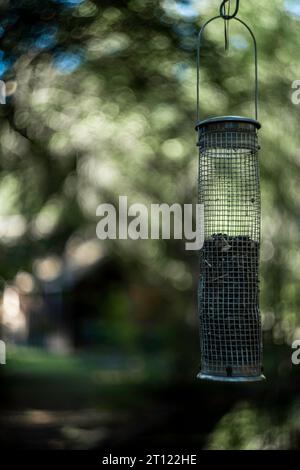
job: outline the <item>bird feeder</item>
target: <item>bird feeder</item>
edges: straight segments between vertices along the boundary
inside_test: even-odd
[[[201,371],[197,377],[203,379],[236,382],[258,381],[264,379],[262,371],[262,336],[259,303],[259,263],[260,241],[260,199],[258,131],[261,127],[257,119],[258,105],[258,69],[256,40],[250,28],[242,21],[234,16],[227,17],[224,11],[221,15],[213,18],[205,23],[199,34],[197,70],[197,125],[199,156],[199,203],[204,205],[204,229],[205,241],[200,253],[200,275],[198,291],[198,305],[200,324],[201,354]],[[225,116],[199,120],[199,109],[200,50],[203,33],[209,23],[219,18],[234,19],[246,27],[253,40],[255,64],[255,119],[237,116]]]

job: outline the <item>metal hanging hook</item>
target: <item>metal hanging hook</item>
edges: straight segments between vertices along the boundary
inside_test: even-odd
[[[237,15],[239,11],[239,0],[236,0],[236,5],[235,10],[232,14],[230,13],[231,9],[231,0],[223,0],[223,1],[220,7],[220,15],[224,20],[224,26],[225,46],[225,51],[228,51],[230,42],[229,41],[229,22],[230,20],[235,18]],[[226,5],[228,2],[227,13],[226,10]]]
[[[224,19],[224,31],[225,47],[225,51],[228,51],[229,49],[230,42],[229,39],[229,20]],[[230,15],[231,0],[229,0],[228,5],[227,12],[227,16]],[[224,3],[224,7],[225,9],[225,5]]]
[[[226,13],[226,3],[230,2],[230,0],[223,0],[221,5],[220,8],[220,16],[225,20],[230,20],[236,17],[238,13],[240,0],[236,0],[236,7],[233,13],[232,14],[228,13]]]
[[[254,75],[255,83],[254,99],[255,111],[255,119],[258,120],[258,58],[257,43],[254,34],[251,29],[247,24],[237,17],[231,18],[235,20],[239,23],[244,26],[250,35],[252,39],[254,48],[254,65],[255,71],[254,69],[255,77]],[[197,122],[201,121],[200,120],[200,57],[203,34],[207,26],[212,22],[218,19],[222,19],[222,16],[217,16],[210,19],[204,24],[200,30],[198,39],[197,52]]]

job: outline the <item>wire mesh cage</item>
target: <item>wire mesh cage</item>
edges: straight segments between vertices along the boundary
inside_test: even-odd
[[[261,125],[257,122],[258,96],[257,49],[255,38],[250,28],[238,18],[234,18],[245,26],[253,38],[255,56],[255,119],[233,116],[218,117],[199,121],[199,77],[201,37],[205,28],[210,22],[223,16],[219,16],[207,21],[200,31],[198,49],[197,80],[197,125],[199,153],[199,203],[204,205],[204,244],[200,252],[200,274],[198,290],[198,307],[200,323],[201,355],[201,371],[197,377],[204,379],[228,381],[256,381],[264,379],[262,367],[262,336],[259,306],[259,263],[260,241],[260,215],[261,210],[258,153],[259,149],[257,132]]]
[[[262,369],[261,325],[259,309],[259,254],[260,232],[260,193],[257,131],[259,124],[255,120],[227,117],[203,121],[198,127],[199,163],[199,203],[204,205],[204,227],[205,241],[200,253],[199,309],[202,359],[201,377],[224,377],[234,380],[238,378],[257,379],[261,377]]]

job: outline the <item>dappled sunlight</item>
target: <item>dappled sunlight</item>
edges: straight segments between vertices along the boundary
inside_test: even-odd
[[[84,240],[75,237],[69,241],[67,248],[67,263],[70,268],[79,269],[88,267],[98,262],[104,256],[103,249],[99,241],[95,239],[96,240]]]
[[[10,339],[14,342],[14,339],[26,339],[27,331],[27,322],[24,313],[21,308],[20,301],[19,293],[16,289],[11,286],[6,286],[3,293],[2,304],[1,323],[4,329],[4,333],[8,340]]]
[[[281,424],[273,422],[273,417],[265,411],[263,412],[247,403],[240,403],[233,410],[223,417],[209,438],[208,441],[207,449],[212,450],[275,450],[286,449],[292,447],[295,437],[294,433],[299,431],[298,425],[294,425],[295,421],[293,417],[289,416],[285,418]]]
[[[49,256],[42,259],[37,259],[34,263],[34,270],[38,278],[46,282],[50,282],[56,280],[62,273],[62,263],[59,257],[55,256]]]
[[[6,426],[9,436],[15,428],[21,429],[25,437],[23,444],[29,443],[33,436],[38,436],[39,431],[41,435],[46,432],[51,436],[47,444],[47,449],[90,449],[99,444],[108,437],[110,430],[116,419],[114,414],[100,411],[96,409],[89,408],[78,411],[57,411],[41,409],[28,409],[23,412],[9,413],[2,413],[0,420],[1,424]],[[40,442],[38,438],[33,447],[38,448]]]
[[[133,0],[126,2],[87,0],[57,0],[50,2],[2,2],[0,28],[0,78],[6,82],[6,106],[0,106],[0,237],[1,251],[0,336],[7,344],[7,365],[1,369],[1,399],[8,411],[0,415],[5,430],[1,438],[9,447],[19,435],[25,448],[88,449],[131,442],[142,433],[150,442],[195,443],[199,449],[278,449],[299,447],[299,366],[291,364],[292,342],[300,338],[299,172],[300,160],[299,119],[300,107],[291,103],[293,81],[300,79],[299,7],[292,1],[262,2],[258,0],[243,2],[241,18],[254,29],[259,47],[261,146],[260,158],[262,198],[261,303],[267,383],[252,387],[222,388],[196,382],[199,359],[196,287],[198,272],[198,255],[186,252],[182,240],[98,240],[96,207],[105,202],[117,206],[120,195],[128,196],[128,204],[196,203],[198,170],[195,126],[196,114],[196,42],[200,24],[217,12],[220,2],[208,0]],[[200,118],[229,114],[253,117],[254,72],[252,43],[237,22],[230,23],[230,49],[224,51],[224,24],[220,19],[206,29],[201,59]],[[125,223],[116,219],[118,227]]]

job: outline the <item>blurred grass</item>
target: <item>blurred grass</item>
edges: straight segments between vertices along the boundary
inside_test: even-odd
[[[117,409],[125,405],[129,408],[139,406],[144,399],[142,393],[139,400],[137,390],[142,390],[146,387],[155,388],[164,386],[170,381],[170,371],[168,359],[152,355],[147,355],[140,357],[109,356],[98,353],[93,354],[83,353],[67,357],[63,357],[33,348],[17,347],[9,353],[4,373],[2,378],[5,382],[5,388],[10,396],[7,405],[11,402],[13,407],[63,408],[72,408],[76,406],[85,407],[94,406]]]

